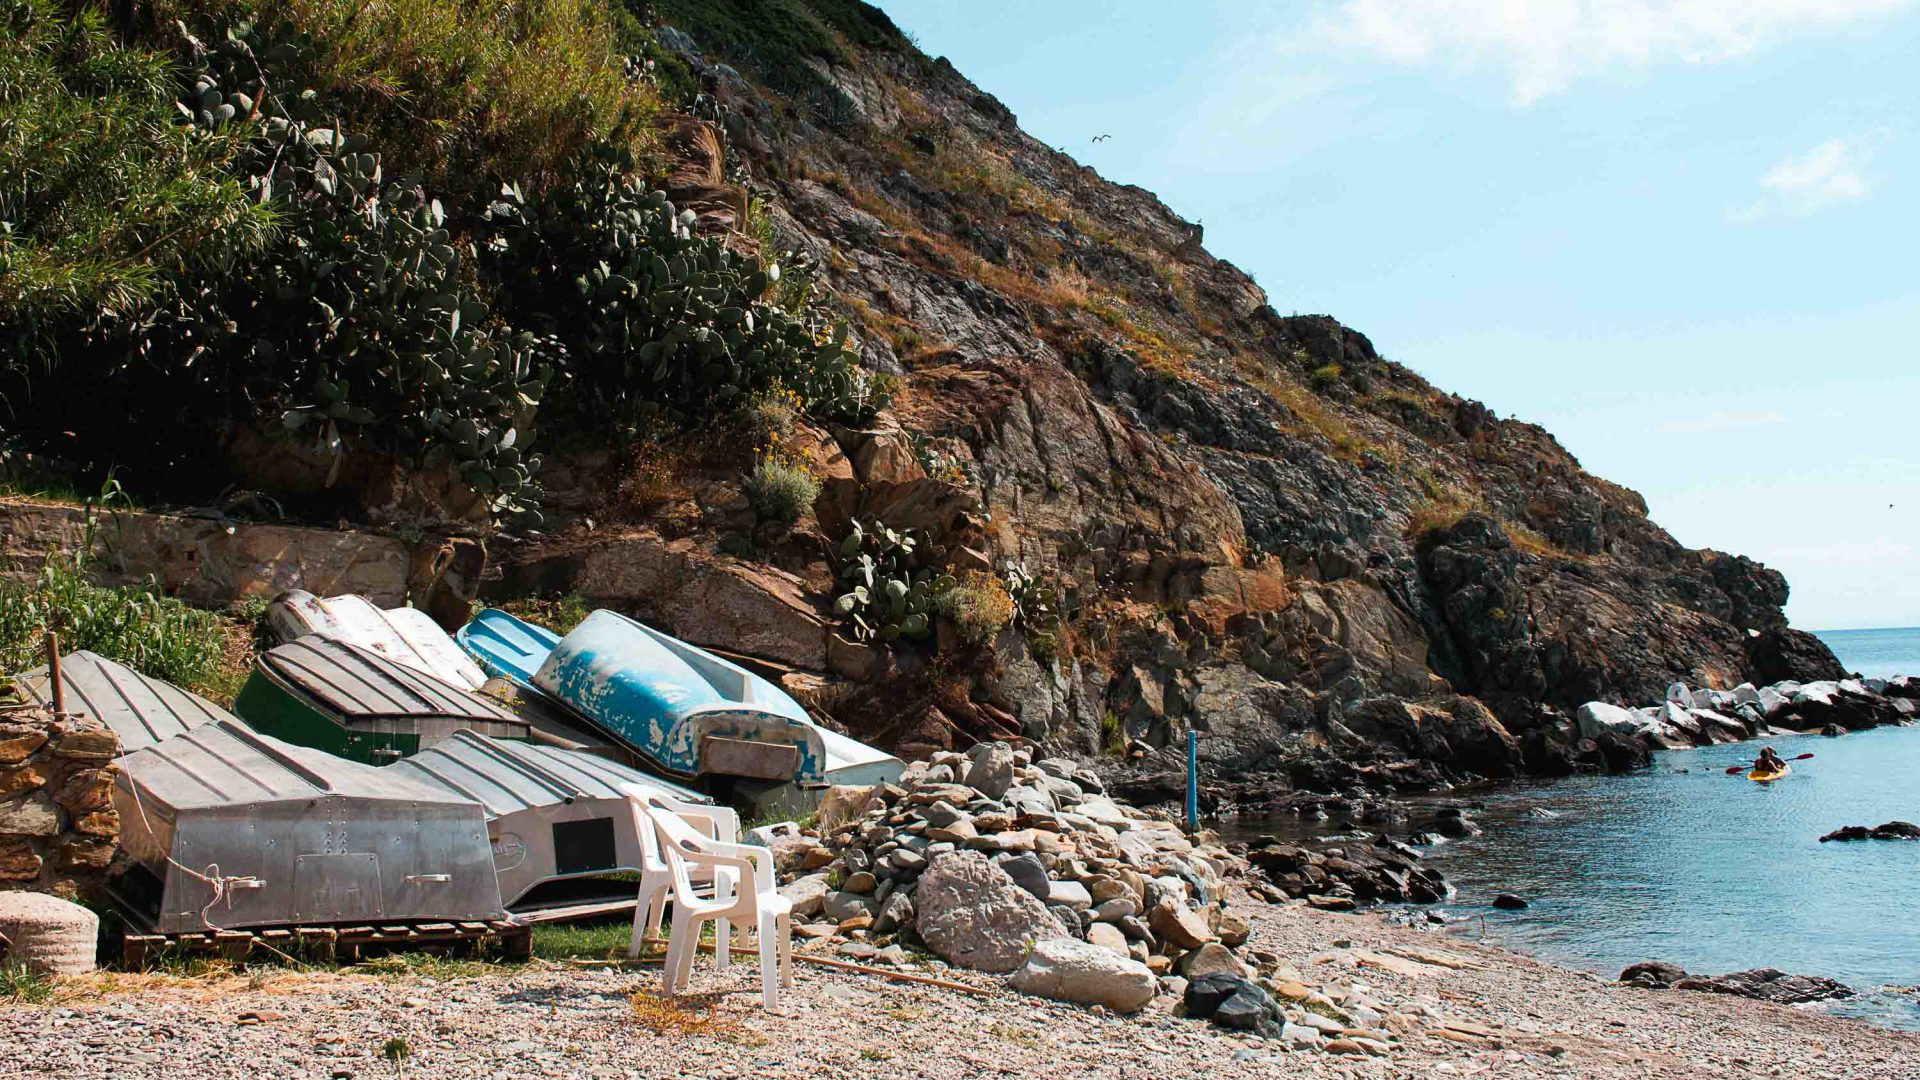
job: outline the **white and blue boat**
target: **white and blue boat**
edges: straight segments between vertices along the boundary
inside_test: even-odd
[[[810,787],[832,784],[870,784],[897,779],[904,766],[899,759],[816,724],[798,702],[765,679],[731,662],[609,610],[595,611],[564,637],[492,609],[481,612],[456,637],[488,672],[544,694],[638,754],[648,765],[670,775],[689,777],[733,777]]]

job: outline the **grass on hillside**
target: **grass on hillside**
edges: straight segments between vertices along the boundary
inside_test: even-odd
[[[309,87],[342,106],[354,130],[373,136],[390,174],[419,173],[434,190],[491,193],[507,177],[535,190],[556,177],[584,146],[601,139],[622,142],[638,150],[650,144],[649,122],[663,103],[649,80],[629,78],[625,57],[637,49],[635,24],[623,10],[598,0],[478,0],[394,0],[374,6],[358,0],[288,0],[269,9],[279,25],[312,36],[315,50],[305,65]],[[171,18],[191,16],[190,25],[220,27],[261,16],[263,9],[241,0],[167,0],[165,14]]]

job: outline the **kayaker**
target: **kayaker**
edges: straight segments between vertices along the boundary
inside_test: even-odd
[[[1780,772],[1788,766],[1776,753],[1772,747],[1764,747],[1755,761],[1752,768],[1755,773],[1768,774]]]

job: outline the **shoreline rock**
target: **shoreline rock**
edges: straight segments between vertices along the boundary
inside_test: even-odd
[[[1655,961],[1635,964],[1621,971],[1619,982],[1648,989],[1668,989],[1725,994],[1789,1005],[1848,998],[1856,993],[1851,987],[1827,977],[1789,974],[1777,969],[1761,968],[1715,976],[1690,975],[1677,965]]]
[[[1896,820],[1887,822],[1873,828],[1857,825],[1845,826],[1820,837],[1818,842],[1873,840],[1920,840],[1920,826],[1909,822]]]
[[[1678,681],[1669,687],[1663,703],[1631,710],[1605,701],[1589,701],[1575,713],[1574,734],[1582,740],[1628,739],[1637,742],[1648,751],[1683,749],[1792,734],[1839,734],[1893,724],[1911,724],[1920,719],[1920,677],[1902,676],[1892,679],[1845,679],[1805,682],[1786,681],[1765,686],[1743,683],[1730,690],[1691,689]]]

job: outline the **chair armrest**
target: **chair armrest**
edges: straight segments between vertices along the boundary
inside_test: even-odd
[[[769,848],[707,839],[702,841],[700,854],[696,854],[682,844],[681,851],[693,861],[721,865],[732,865],[741,869],[743,881],[750,878],[755,884],[757,892],[775,891],[773,854]]]
[[[704,839],[698,847],[687,841],[675,845],[675,854],[692,864],[716,868],[733,868],[739,875],[741,880],[753,879],[758,886],[761,875],[757,866],[751,859],[727,849],[735,846]],[[723,850],[707,850],[711,848],[719,848]]]

